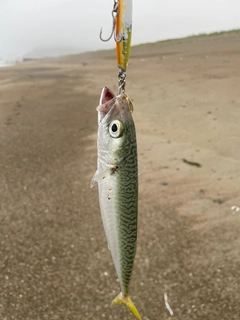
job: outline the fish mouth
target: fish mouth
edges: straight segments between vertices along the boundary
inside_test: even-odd
[[[115,94],[107,87],[105,86],[102,90],[100,98],[100,102],[99,103],[100,105],[104,104],[109,101],[115,98]]]
[[[102,90],[100,98],[99,105],[96,110],[98,111],[98,119],[100,123],[102,120],[108,113],[114,105],[116,100],[116,96],[115,95],[108,87],[104,87]]]

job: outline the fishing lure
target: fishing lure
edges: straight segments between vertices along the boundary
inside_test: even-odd
[[[112,31],[110,37],[106,39],[102,38],[102,28],[100,34],[100,39],[103,41],[109,41],[113,36],[116,43],[116,51],[117,63],[119,70],[118,80],[119,88],[119,93],[125,90],[125,84],[126,72],[129,58],[130,54],[131,43],[132,33],[132,0],[114,0],[114,4],[112,12],[113,22]]]

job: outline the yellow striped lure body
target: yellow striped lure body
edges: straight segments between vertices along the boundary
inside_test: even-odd
[[[116,47],[117,63],[119,67],[126,71],[130,53],[131,42],[132,32],[132,0],[119,0],[118,3],[118,14],[116,18],[116,40],[117,38]]]

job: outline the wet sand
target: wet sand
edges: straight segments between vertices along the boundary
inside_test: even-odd
[[[140,173],[139,214],[139,229],[138,246],[130,293],[144,320],[191,319],[227,320],[240,318],[240,235],[240,212],[232,211],[231,206],[240,206],[240,96],[239,92],[240,74],[240,35],[232,33],[218,36],[192,38],[145,45],[133,48],[127,76],[127,92],[132,99],[135,107],[134,116],[137,132]],[[96,169],[97,106],[102,87],[106,85],[116,92],[117,88],[114,50],[32,62],[0,69],[0,297],[0,319],[17,320],[134,319],[125,306],[111,306],[111,302],[119,292],[115,271],[107,247],[98,205],[97,188],[90,189],[90,181]],[[168,294],[168,301],[174,313],[172,318],[164,304],[164,293]]]

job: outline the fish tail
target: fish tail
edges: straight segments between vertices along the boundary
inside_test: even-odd
[[[142,320],[142,318],[139,313],[137,309],[131,299],[129,295],[125,296],[121,293],[112,301],[112,304],[125,304],[128,308],[138,320]]]

